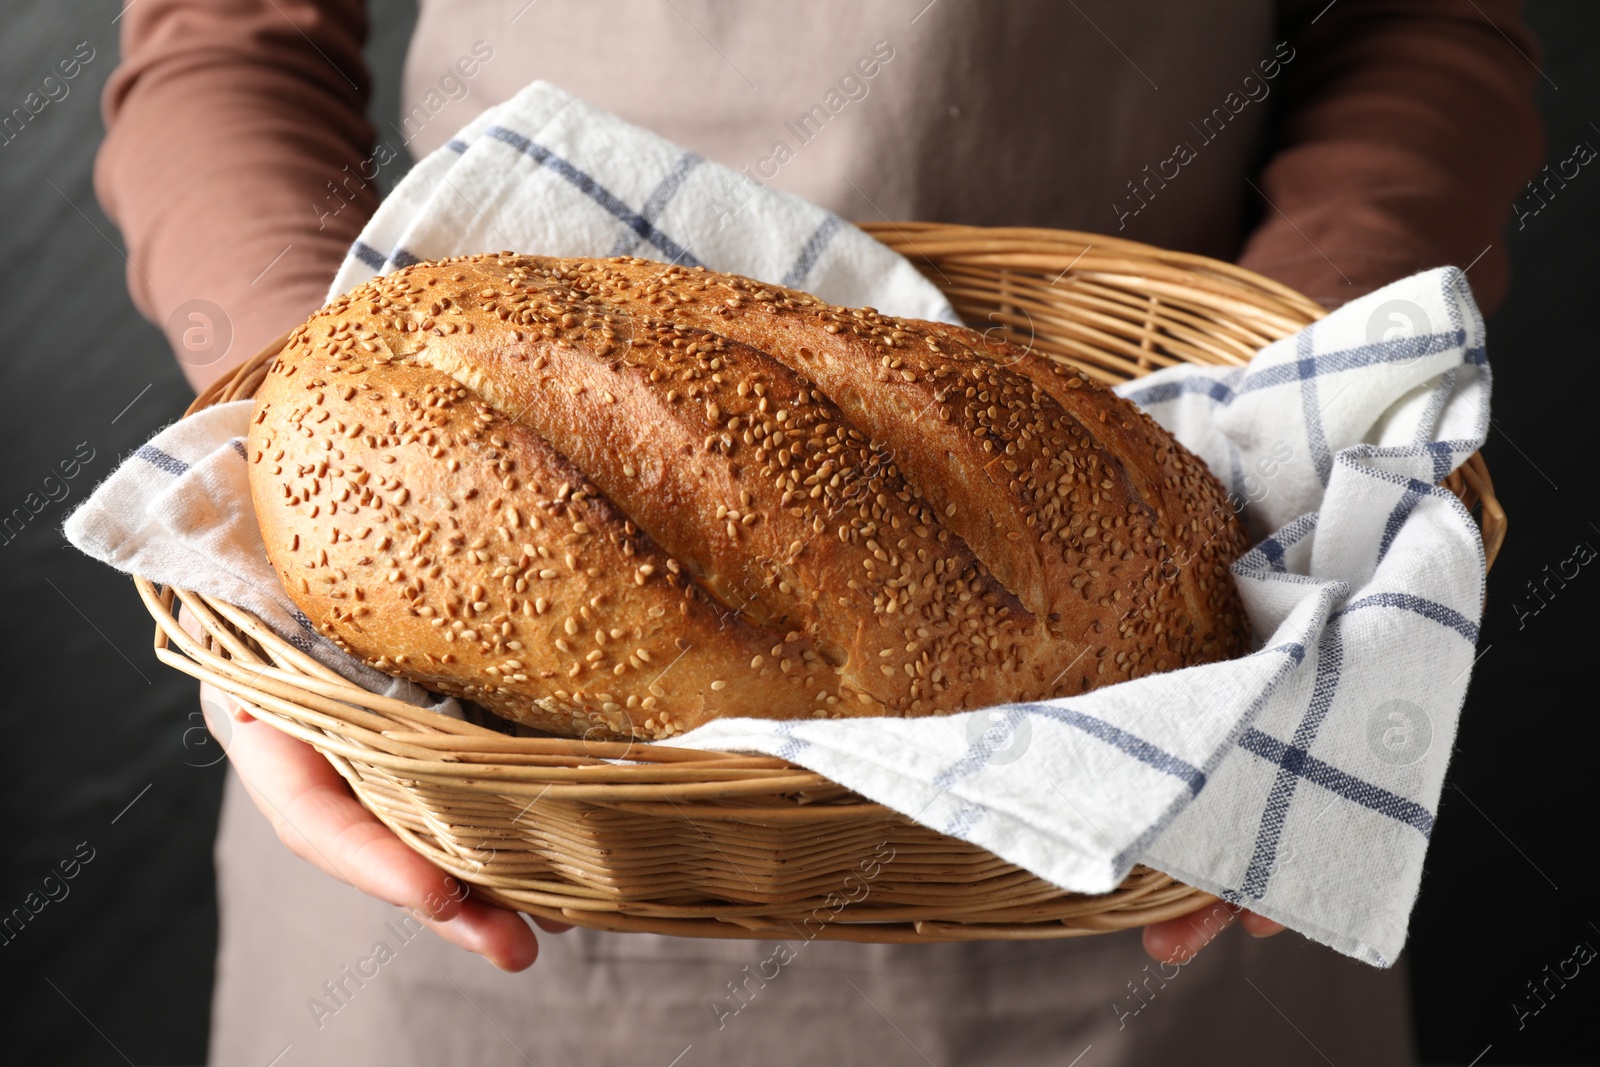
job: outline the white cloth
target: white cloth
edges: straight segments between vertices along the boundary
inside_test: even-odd
[[[423,260],[473,252],[508,250],[556,256],[635,255],[690,267],[698,265],[804,289],[838,305],[876,307],[890,315],[959,322],[947,301],[908,261],[833,214],[794,195],[769,189],[747,173],[721,166],[597,108],[548,83],[534,82],[513,98],[482,113],[439,150],[420,161],[378,209],[347,256],[330,289],[329,301],[372,277]]]
[[[1388,967],[1400,952],[1473,658],[1484,591],[1483,545],[1469,513],[1436,483],[1483,442],[1490,386],[1481,319],[1460,271],[1440,268],[1396,283],[1261,351],[1247,368],[1171,367],[1121,389],[1206,460],[1232,490],[1259,542],[1233,569],[1260,646],[1245,658],[1130,681],[1076,698],[996,708],[935,719],[724,720],[673,740],[673,745],[765,751],[791,760],[1073,891],[1107,892],[1139,861],[1239,903],[1361,960]],[[774,191],[750,187],[730,226],[760,219],[730,240],[716,225],[722,184],[701,161],[674,197],[658,193],[682,151],[540,84],[481,117],[405,179],[362,236],[334,286],[340,293],[380,265],[494,249],[603,255],[631,242],[645,255],[682,261],[690,241],[708,267],[801,284],[834,299],[904,314],[947,315],[942,301],[905,261],[841,223],[821,254],[804,252],[831,217]],[[250,404],[222,405],[167,429],[120,468],[66,521],[70,541],[111,565],[246,606],[328,663],[341,657],[298,616],[268,568],[247,497],[242,446]]]

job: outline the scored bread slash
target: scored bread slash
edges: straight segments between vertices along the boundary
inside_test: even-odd
[[[377,668],[557,733],[661,739],[723,716],[923,715],[1054,696],[1241,651],[1240,611],[1229,578],[1161,580],[1177,556],[1199,576],[1217,558],[1243,549],[1242,534],[1200,507],[1222,501],[1220,486],[1196,482],[1178,447],[1130,456],[1126,401],[1056,396],[1075,386],[1007,367],[952,328],[837,308],[745,279],[633,260],[552,260],[503,254],[418,264],[355,289],[297,328],[259,389],[249,438],[251,486],[269,555],[288,592],[321,633]],[[1112,410],[1124,435],[1108,445],[1091,411]]]

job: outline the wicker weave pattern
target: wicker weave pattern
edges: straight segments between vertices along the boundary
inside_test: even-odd
[[[1205,906],[1213,897],[1141,866],[1112,894],[1068,894],[968,843],[948,838],[782,759],[651,745],[512,737],[363,691],[287,644],[249,614],[212,599],[134,579],[155,620],[157,658],[233,694],[264,721],[321,749],[373,813],[424,856],[469,883],[484,898],[542,916],[603,929],[733,938],[792,937],[891,942],[1067,937],[1139,926]],[[1104,382],[1121,382],[1177,362],[1242,365],[1258,348],[1322,316],[1321,308],[1278,284],[1224,263],[1102,236],[1054,231],[885,222],[865,228],[919,265],[942,288],[967,321],[1076,366]],[[1479,513],[1490,563],[1504,538],[1505,519],[1480,456],[1445,483]],[[253,395],[282,338],[198,398],[190,410]],[[176,621],[180,602],[199,621],[202,637],[191,637]]]

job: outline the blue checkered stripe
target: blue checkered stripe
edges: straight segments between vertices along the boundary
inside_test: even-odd
[[[1345,709],[1338,737],[1327,737],[1324,731],[1349,680],[1394,669],[1391,644],[1436,649],[1435,657],[1459,675],[1455,665],[1470,664],[1479,635],[1476,600],[1467,608],[1399,589],[1382,588],[1407,569],[1399,563],[1379,567],[1375,581],[1353,593],[1346,590],[1308,655],[1309,694],[1270,702],[1269,709],[1239,735],[1238,750],[1272,768],[1249,857],[1238,883],[1221,891],[1223,899],[1246,904],[1265,898],[1278,865],[1289,813],[1309,782],[1319,794],[1368,811],[1414,831],[1423,843],[1431,836],[1435,816],[1427,803],[1370,777],[1369,771],[1385,771],[1362,746],[1360,706]],[[1310,580],[1285,570],[1283,563],[1316,534],[1316,516],[1309,516],[1259,543],[1234,569],[1240,584]],[[1412,482],[1396,486],[1396,504],[1391,514],[1416,512],[1420,497],[1441,513],[1458,511],[1461,505],[1445,490]],[[1397,532],[1385,526],[1383,553],[1396,543]],[[1460,559],[1482,560],[1476,543],[1470,556],[1463,550]],[[1425,551],[1424,537],[1414,535],[1414,550]]]
[[[1432,356],[1458,356],[1464,365],[1488,374],[1481,327],[1472,331],[1458,299],[1442,302],[1450,317],[1438,331],[1423,336],[1365,343],[1319,352],[1320,323],[1292,338],[1293,357],[1262,367],[1240,368],[1211,376],[1193,375],[1146,386],[1123,387],[1118,392],[1152,413],[1181,400],[1201,400],[1212,411],[1226,409],[1249,395],[1274,390],[1284,402],[1297,404],[1303,417],[1303,434],[1321,484],[1326,487],[1332,471],[1335,450],[1328,441],[1325,412],[1337,397],[1339,377],[1386,366],[1415,364]],[[1434,440],[1431,435],[1448,401],[1462,389],[1462,374],[1454,369],[1443,376],[1431,392],[1427,407],[1418,419],[1411,450],[1393,452],[1392,456],[1426,458],[1432,482],[1443,478],[1477,448],[1487,430],[1487,404],[1480,405],[1478,423],[1460,440]],[[1229,465],[1231,489],[1242,497],[1246,495],[1236,454]],[[1469,331],[1475,342],[1467,346]]]
[[[692,251],[688,243],[666,232],[659,223],[661,217],[705,160],[694,152],[684,152],[671,162],[636,208],[580,164],[543,143],[507,127],[489,124],[472,142],[453,138],[445,147],[460,157],[480,143],[497,146],[532,164],[550,179],[563,182],[582,195],[590,206],[613,219],[617,236],[606,254],[613,256],[639,255],[689,267],[710,266]],[[806,237],[779,281],[790,287],[803,286],[844,224],[838,217],[824,212],[822,219]],[[379,273],[387,273],[430,258],[398,245],[387,251],[357,239],[348,256]]]

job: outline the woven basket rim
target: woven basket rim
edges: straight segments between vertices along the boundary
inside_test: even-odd
[[[463,860],[455,839],[391,803],[384,790],[450,790],[470,780],[483,795],[595,806],[617,813],[657,814],[665,802],[690,824],[850,826],[905,822],[952,847],[951,855],[1015,871],[976,846],[946,838],[813,772],[777,757],[680,748],[668,744],[512,736],[369,692],[322,665],[238,607],[135,576],[136,589],[156,622],[154,652],[164,663],[234,694],[269,724],[321,750],[381,820],[425,856],[498,904],[599,928],[703,936],[758,937],[793,929],[794,914],[753,902],[712,907],[608,898],[604,889],[488,875]],[[1052,334],[1039,350],[1107,380],[1123,380],[1175,361],[1242,365],[1256,348],[1327,314],[1323,308],[1289,288],[1232,264],[1104,235],[1028,228],[988,228],[917,222],[884,222],[861,227],[929,272],[958,307],[988,307],[991,322],[1010,331],[1046,322]],[[1111,895],[1069,894],[1027,875],[1060,899],[1020,904],[882,907],[831,920],[823,937],[871,942],[1072,936],[1139,925],[1194,910],[1215,898],[1141,866]],[[1465,503],[1479,506],[1487,560],[1492,566],[1507,523],[1480,454],[1444,481]],[[252,394],[289,335],[288,331],[202,391],[184,414]],[[200,625],[198,637],[178,626],[180,604]],[[1016,892],[1039,894],[1024,881]]]

